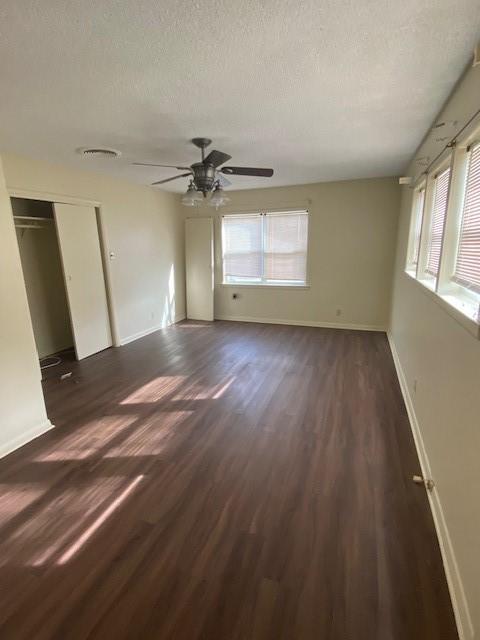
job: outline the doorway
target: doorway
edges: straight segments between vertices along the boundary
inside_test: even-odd
[[[83,359],[112,345],[110,323],[96,210],[93,206],[67,204],[19,197],[11,197],[12,208],[34,336],[43,376],[46,377],[46,370],[65,359]]]

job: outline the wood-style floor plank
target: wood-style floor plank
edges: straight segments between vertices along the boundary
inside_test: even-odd
[[[386,337],[380,333],[220,322],[209,324],[184,322],[117,349],[110,349],[79,363],[67,361],[48,371],[44,383],[48,414],[56,428],[0,462],[0,637],[5,640],[123,640],[455,640],[457,635],[439,550],[425,492],[410,481],[419,465]],[[72,370],[72,377],[60,382],[60,373]]]

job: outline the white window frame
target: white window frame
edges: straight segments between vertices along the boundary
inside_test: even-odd
[[[426,180],[422,179],[415,188],[412,202],[412,206],[410,220],[410,224],[405,271],[414,278],[417,274],[417,269],[421,243],[422,228],[425,210],[426,196]],[[420,232],[418,240],[418,247],[416,246],[417,228],[420,222]],[[419,205],[423,196],[423,204],[421,209]],[[414,262],[415,252],[417,255],[417,260]]]
[[[450,191],[444,234],[444,242],[436,292],[446,301],[469,318],[480,324],[479,310],[480,300],[480,295],[453,280],[461,229],[464,203],[466,192],[466,184],[469,161],[469,147],[473,146],[476,142],[469,142],[468,144],[458,145],[454,153]]]
[[[480,295],[459,284],[452,279],[455,267],[462,220],[469,156],[469,148],[480,142],[480,128],[477,123],[477,127],[472,133],[456,143],[452,151],[437,164],[427,176],[418,180],[413,192],[410,225],[405,265],[405,272],[422,286],[423,290],[427,292],[471,333],[480,340]],[[449,166],[451,170],[446,212],[438,273],[436,278],[430,275],[426,270],[428,255],[429,232],[431,221],[436,177]],[[412,269],[410,261],[414,230],[416,207],[416,196],[424,183],[426,187],[418,263],[416,271]]]
[[[445,238],[446,222],[448,215],[452,181],[452,154],[450,153],[441,161],[427,177],[423,219],[418,262],[416,277],[424,286],[433,291],[436,291],[443,255],[443,245]],[[433,209],[437,177],[445,171],[450,166],[450,183],[448,191],[446,212],[440,257],[440,262],[437,276],[432,275],[427,269],[430,237],[433,213]]]
[[[282,289],[286,288],[301,289],[306,289],[310,287],[309,280],[310,230],[310,214],[308,208],[285,209],[280,208],[276,209],[263,209],[254,211],[238,212],[223,215],[220,222],[221,228],[221,259],[222,285],[228,287],[250,287],[273,288]],[[262,231],[261,235],[262,243],[262,262],[264,258],[265,228],[265,217],[269,214],[279,214],[294,215],[302,214],[307,216],[307,239],[306,266],[305,281],[297,281],[287,280],[283,281],[266,279],[263,275],[261,278],[236,278],[230,275],[228,279],[225,278],[224,259],[224,229],[223,222],[224,218],[235,217],[243,217],[251,215],[260,215],[262,220]]]

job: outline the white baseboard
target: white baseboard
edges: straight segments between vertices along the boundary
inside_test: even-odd
[[[55,427],[48,419],[36,426],[22,433],[0,446],[0,458],[4,457]]]
[[[236,316],[216,315],[214,319],[219,320],[245,322],[272,324],[313,327],[370,331],[381,332],[385,332],[386,330],[385,326],[379,326],[359,324],[349,323],[341,323],[303,320],[286,320],[275,318],[263,318],[247,316]]]
[[[427,492],[441,552],[444,567],[460,640],[474,640],[475,633],[462,581],[440,499],[438,488],[436,486],[432,492]],[[407,411],[412,432],[423,475],[426,478],[433,478],[427,452],[408,387],[405,374],[391,333],[387,330],[387,335],[401,389]]]
[[[131,335],[127,337],[120,340],[120,346],[126,345],[136,340],[146,336],[167,326],[170,326],[177,323],[186,318],[185,314],[180,314],[175,317],[175,321],[167,324],[160,324],[150,327],[145,330]]]

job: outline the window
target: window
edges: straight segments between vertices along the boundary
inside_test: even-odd
[[[409,247],[407,265],[407,270],[409,271],[416,272],[418,263],[423,215],[425,200],[425,184],[415,192],[412,214],[412,217]]]
[[[223,283],[273,285],[290,285],[297,286],[306,284],[307,243],[308,237],[308,211],[269,212],[250,214],[229,215],[222,218]]]
[[[449,156],[443,158],[437,172],[426,176],[414,190],[406,262],[406,272],[424,286],[438,303],[480,340],[480,128],[462,142],[458,141]]]
[[[470,155],[465,188],[465,193],[461,224],[453,280],[468,289],[480,294],[480,144],[476,144],[470,151]]]
[[[450,166],[435,178],[434,189],[434,193],[431,222],[428,238],[428,250],[426,272],[430,275],[436,278],[438,274],[443,238],[443,233],[447,208],[450,173]]]

